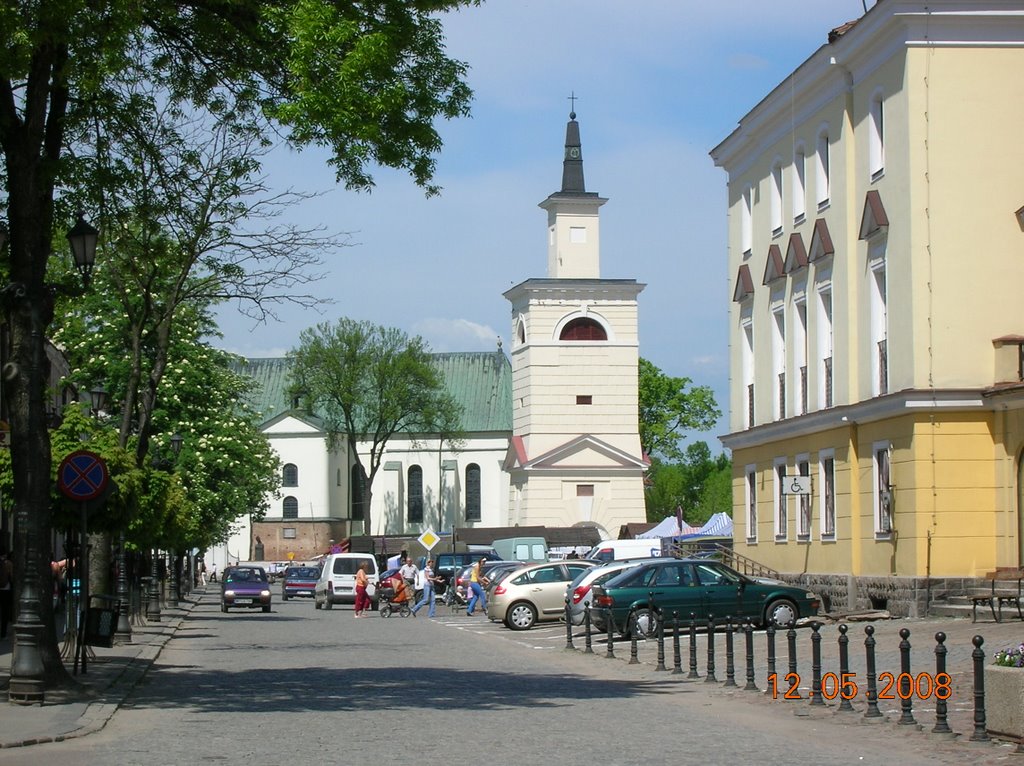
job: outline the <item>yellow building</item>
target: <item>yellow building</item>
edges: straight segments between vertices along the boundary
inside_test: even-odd
[[[749,112],[711,155],[729,175],[730,369],[730,432],[722,441],[733,452],[735,550],[821,589],[839,607],[885,606],[897,614],[921,614],[933,600],[996,568],[1024,566],[1021,501],[1024,309],[1017,296],[1024,279],[1024,143],[1019,138],[1024,115],[1024,5],[1014,2],[881,0],[861,18],[831,31],[827,42]]]

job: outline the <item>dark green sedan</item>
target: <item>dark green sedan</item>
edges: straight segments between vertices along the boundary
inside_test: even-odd
[[[664,559],[629,569],[593,589],[594,623],[598,631],[606,631],[606,616],[610,610],[615,630],[627,636],[648,637],[656,634],[660,620],[672,621],[677,614],[681,622],[688,625],[692,614],[702,625],[712,618],[721,625],[728,618],[736,623],[749,619],[758,626],[772,623],[778,627],[787,627],[802,618],[816,615],[820,604],[818,596],[807,590],[772,580],[750,578],[716,561],[701,559]]]

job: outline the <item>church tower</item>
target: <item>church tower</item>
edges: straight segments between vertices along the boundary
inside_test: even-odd
[[[638,322],[637,297],[645,286],[631,279],[601,279],[599,209],[607,200],[585,188],[579,124],[573,111],[567,124],[561,188],[539,204],[548,216],[548,278],[530,279],[503,293],[512,306],[513,434],[503,468],[510,474],[509,525],[571,526],[578,523],[595,526],[615,538],[622,524],[646,521],[642,479],[648,463],[641,452],[638,428]]]

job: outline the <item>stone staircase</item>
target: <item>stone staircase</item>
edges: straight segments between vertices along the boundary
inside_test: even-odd
[[[962,587],[935,592],[928,608],[928,617],[946,617],[971,619],[974,608],[974,597],[991,595],[992,591],[992,581],[985,579],[966,579],[961,582]],[[978,603],[977,610],[977,622],[993,622],[993,613],[990,605]],[[1003,619],[1018,619],[1018,612],[1016,606],[1004,603],[1002,610]],[[1010,588],[997,586],[997,591],[1016,590],[1016,582],[1009,581]]]

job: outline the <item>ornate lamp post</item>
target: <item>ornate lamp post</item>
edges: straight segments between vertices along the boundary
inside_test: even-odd
[[[23,446],[21,477],[16,471],[15,480],[23,489],[16,504],[15,533],[17,550],[22,568],[16,608],[17,618],[9,688],[9,701],[18,704],[44,703],[43,623],[41,615],[42,581],[42,540],[46,532],[24,497],[33,495],[32,489],[39,481],[48,479],[49,466],[34,465],[30,447]],[[33,412],[43,413],[43,393],[47,382],[42,377],[46,368],[42,358],[44,351],[44,301],[50,306],[59,286],[43,283],[40,295],[39,286],[13,281],[0,289],[4,311],[18,310],[28,313],[30,333],[30,363],[27,372],[28,422],[32,422]],[[77,222],[67,235],[77,269],[82,279],[84,288],[88,288],[95,259],[98,231],[87,223],[80,212]],[[7,241],[6,229],[2,240]]]

